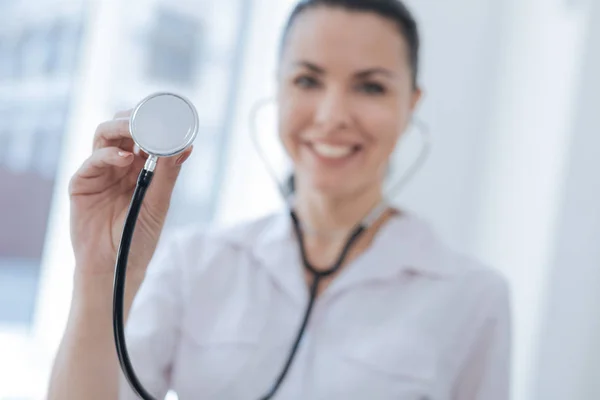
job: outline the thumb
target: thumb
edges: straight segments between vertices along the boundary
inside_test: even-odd
[[[155,178],[157,174],[161,177],[160,179],[168,177],[169,175],[172,176],[177,177],[180,169],[183,164],[190,156],[193,150],[193,145],[189,147],[181,153],[177,155],[169,157],[161,158],[157,164],[155,171]]]
[[[149,206],[159,208],[168,207],[175,184],[183,164],[190,156],[194,147],[191,146],[180,154],[175,156],[162,158],[159,159],[156,166],[151,184],[146,195],[146,201]]]
[[[175,160],[175,164],[176,166],[180,166],[190,157],[193,150],[193,145],[192,145],[181,154],[179,156],[173,157]]]

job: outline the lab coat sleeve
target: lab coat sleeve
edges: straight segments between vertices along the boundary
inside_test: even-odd
[[[170,370],[176,353],[182,309],[182,280],[183,261],[178,248],[176,237],[160,242],[148,267],[144,281],[140,287],[134,300],[126,326],[126,341],[129,354],[135,373],[145,389],[157,399],[163,399],[168,391],[170,383]],[[138,399],[119,369],[120,381],[119,400],[131,400]]]
[[[460,372],[455,389],[454,400],[510,400],[511,346],[511,323],[509,293],[507,285],[504,280],[496,279],[486,293],[486,301],[482,301],[483,315],[483,322],[474,342],[464,367]]]

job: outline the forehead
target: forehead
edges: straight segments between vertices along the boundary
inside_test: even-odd
[[[300,14],[291,26],[283,52],[283,62],[310,61],[328,66],[337,66],[343,69],[357,69],[378,66],[394,69],[405,69],[409,66],[407,44],[398,27],[394,22],[371,12],[351,11],[339,8],[321,6],[309,9]]]

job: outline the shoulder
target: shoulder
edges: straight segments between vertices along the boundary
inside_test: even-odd
[[[411,233],[414,237],[414,247],[420,249],[420,254],[417,259],[424,267],[426,271],[439,278],[455,291],[460,293],[462,298],[476,301],[483,298],[501,302],[507,301],[510,295],[510,289],[507,277],[503,271],[497,267],[486,263],[472,255],[458,250],[452,247],[445,242],[428,221],[411,214]]]
[[[448,248],[445,249],[445,258],[454,280],[459,288],[464,291],[469,292],[478,297],[490,299],[496,302],[502,302],[508,300],[510,290],[508,280],[505,274],[496,267],[485,263],[478,259],[470,255]]]
[[[462,308],[465,313],[480,321],[487,321],[491,320],[498,321],[502,324],[508,326],[510,319],[511,297],[509,281],[504,273],[496,267],[486,263],[470,255],[445,246],[444,257],[446,265],[450,272],[450,280],[452,288],[452,296],[456,301],[456,306]]]
[[[414,239],[408,239],[412,248],[418,249],[414,260],[421,263],[426,290],[425,296],[429,299],[447,315],[457,327],[461,327],[460,332],[464,332],[464,329],[478,331],[491,322],[496,326],[505,329],[511,325],[511,292],[508,278],[498,266],[494,266],[464,251],[460,251],[446,242],[430,223],[414,215],[407,231]]]

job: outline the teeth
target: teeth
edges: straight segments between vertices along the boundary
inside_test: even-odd
[[[340,158],[344,157],[348,155],[352,152],[353,148],[352,146],[348,146],[332,145],[320,143],[313,143],[313,149],[321,156],[331,158]]]

